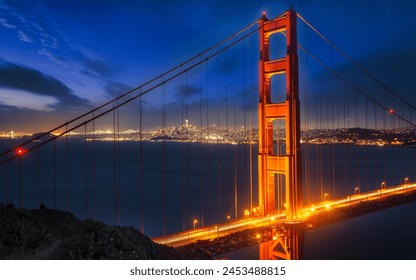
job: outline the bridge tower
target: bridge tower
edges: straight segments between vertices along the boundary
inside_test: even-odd
[[[302,180],[300,134],[299,83],[297,44],[297,14],[292,8],[274,20],[268,20],[264,14],[260,22],[260,50],[259,73],[259,102],[258,106],[259,138],[258,171],[259,206],[261,213],[265,216],[274,214],[276,210],[276,193],[277,189],[275,175],[279,174],[284,175],[284,201],[286,206],[287,234],[275,236],[274,240],[260,244],[260,259],[299,259],[299,234],[296,226],[302,218]],[[284,155],[278,155],[275,150],[273,136],[273,124],[274,120],[285,120],[286,148]],[[286,57],[270,60],[270,36],[279,32],[284,33],[286,37]],[[286,74],[286,98],[284,102],[278,103],[272,103],[272,76]]]

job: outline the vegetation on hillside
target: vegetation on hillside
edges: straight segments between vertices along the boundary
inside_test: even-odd
[[[80,221],[69,212],[47,209],[43,206],[38,209],[17,209],[12,205],[6,205],[0,204],[0,259],[74,259],[78,260],[97,259],[108,259],[112,260],[129,259],[210,259],[209,255],[202,251],[195,250],[193,251],[179,250],[155,243],[133,227],[119,227],[109,226],[97,221],[90,220]]]

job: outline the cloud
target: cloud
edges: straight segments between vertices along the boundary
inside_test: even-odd
[[[24,91],[40,96],[48,96],[56,98],[57,102],[52,105],[55,109],[60,108],[66,108],[85,107],[90,105],[88,100],[79,97],[73,94],[71,89],[66,86],[65,84],[53,77],[45,74],[37,70],[30,68],[6,62],[0,63],[0,88],[8,88],[8,89]]]
[[[58,64],[62,64],[64,60],[61,56],[58,56],[51,53],[48,49],[44,48],[43,48],[39,50],[38,49],[38,54],[45,56],[50,60]]]
[[[0,103],[0,119],[2,120],[0,124],[0,130],[8,131],[12,130],[16,130],[30,132],[42,131],[46,131],[60,123],[64,122],[73,116],[69,112],[64,112],[57,114],[53,111],[40,111],[32,109],[26,108],[17,107],[8,105],[4,105]]]
[[[23,31],[19,31],[17,32],[19,40],[23,41],[24,42],[30,43],[33,42],[33,39],[25,33]]]
[[[9,89],[0,89],[0,93],[1,99],[0,104],[6,104],[17,108],[37,110],[38,111],[52,111],[53,105],[57,103],[56,98],[49,96],[41,96],[29,93],[25,91]]]
[[[201,92],[201,88],[193,85],[184,85],[179,88],[180,89],[176,92],[176,96],[179,98],[186,98],[191,99],[195,96]]]
[[[85,66],[86,66],[91,70],[100,75],[106,77],[110,77],[114,75],[114,73],[110,66],[106,64],[106,62],[105,61],[100,59],[96,59],[84,56],[83,62]]]
[[[118,82],[110,82],[106,85],[105,90],[111,98],[112,97],[117,97],[131,90],[132,88],[122,83]]]
[[[98,57],[101,56],[87,49],[80,47],[76,46],[72,46],[73,54],[78,62],[81,64],[82,69],[79,70],[80,73],[89,77],[102,79],[103,78],[111,78],[115,76],[114,67],[110,66],[108,62],[104,59]]]
[[[0,18],[0,22],[1,26],[6,27],[4,28],[16,29],[16,26],[8,23],[6,19],[2,18]]]

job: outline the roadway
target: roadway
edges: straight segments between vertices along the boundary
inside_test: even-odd
[[[175,247],[179,247],[191,244],[201,240],[214,240],[227,235],[245,230],[259,227],[270,226],[275,223],[283,223],[288,222],[285,218],[285,213],[270,215],[266,217],[252,216],[248,215],[244,218],[233,220],[220,224],[203,227],[159,237],[153,238],[155,242]],[[342,210],[344,208],[350,208],[355,205],[359,205],[366,201],[373,201],[373,202],[402,194],[416,191],[416,183],[409,183],[386,188],[382,188],[372,191],[359,193],[343,198],[325,201],[320,203],[303,209],[303,215],[302,220],[292,221],[292,223],[301,222],[307,222],[309,218],[330,211]]]

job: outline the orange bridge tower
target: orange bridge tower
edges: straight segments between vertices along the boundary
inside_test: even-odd
[[[298,226],[302,218],[302,170],[301,161],[300,128],[299,82],[297,44],[297,14],[292,8],[281,16],[269,21],[264,14],[260,22],[260,50],[259,73],[259,94],[258,115],[259,137],[258,170],[259,207],[261,213],[265,216],[275,214],[276,208],[276,196],[277,192],[276,175],[284,178],[284,201],[286,208],[286,223],[284,233],[280,231],[275,233],[272,241],[260,244],[260,259],[299,259],[299,237]],[[286,46],[287,51],[285,57],[270,60],[270,36],[276,33],[283,33],[286,37]],[[273,75],[285,75],[286,87],[286,98],[284,102],[278,103],[272,103],[272,79]],[[286,148],[284,154],[277,154],[274,141],[274,135],[273,122],[277,120],[284,120],[285,126],[285,139]]]

